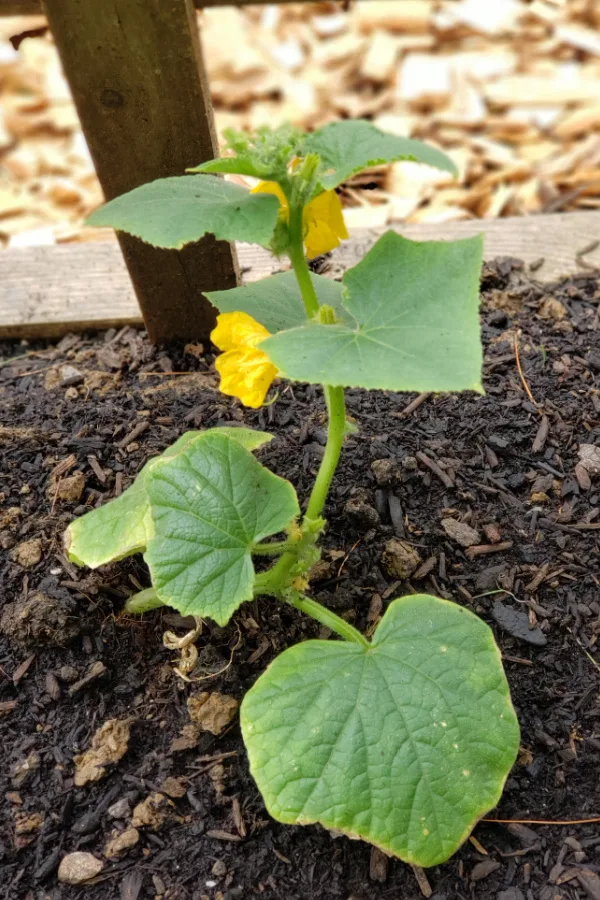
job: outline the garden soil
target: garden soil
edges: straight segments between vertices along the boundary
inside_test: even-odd
[[[214,734],[191,727],[186,698],[201,691],[240,699],[275,655],[292,644],[323,633],[319,625],[268,599],[244,605],[225,629],[206,622],[197,641],[198,662],[189,684],[173,672],[177,654],[162,644],[165,629],[183,636],[191,623],[166,609],[135,620],[122,613],[124,598],[149,582],[141,557],[130,558],[94,572],[77,569],[65,559],[61,535],[72,518],[122,492],[147,460],[188,430],[237,423],[272,431],[276,439],[258,453],[262,461],[293,482],[306,499],[326,438],[323,400],[317,388],[283,385],[271,406],[249,412],[219,393],[210,355],[199,346],[155,349],[134,329],[64,339],[57,345],[1,345],[5,362],[0,369],[0,570],[2,621],[0,652],[0,897],[9,900],[132,900],[160,897],[170,900],[415,900],[432,890],[436,900],[600,898],[600,826],[575,821],[600,816],[600,553],[600,287],[591,271],[554,286],[543,286],[515,260],[504,260],[483,270],[486,395],[413,396],[348,391],[348,410],[359,430],[348,439],[328,507],[324,558],[315,573],[312,595],[363,630],[372,629],[392,599],[408,592],[428,592],[452,599],[482,616],[496,633],[522,728],[521,752],[492,819],[526,820],[525,824],[483,821],[453,859],[424,873],[320,827],[283,827],[270,819],[250,775],[236,717]],[[73,850],[91,854],[104,865],[89,883],[71,886],[57,880],[60,861]],[[115,718],[96,740],[112,741],[96,780],[76,786],[74,757],[89,751],[95,732]],[[573,820],[572,824],[540,824],[531,820]],[[212,696],[211,708],[234,703]]]

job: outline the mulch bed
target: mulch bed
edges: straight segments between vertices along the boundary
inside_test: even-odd
[[[236,422],[273,431],[277,438],[259,453],[262,461],[292,480],[305,498],[325,442],[323,401],[317,389],[285,386],[274,404],[255,413],[243,410],[217,392],[211,361],[199,348],[157,350],[132,329],[97,336],[64,338],[57,346],[2,345],[3,358],[29,354],[0,368],[0,574],[3,605],[44,593],[49,624],[6,618],[0,645],[1,810],[0,818],[1,897],[6,898],[225,900],[361,900],[421,897],[414,871],[361,843],[331,836],[320,827],[282,827],[268,818],[248,769],[237,723],[217,737],[205,732],[196,748],[173,753],[170,746],[188,720],[186,698],[193,690],[220,691],[240,698],[279,650],[319,633],[319,625],[268,600],[245,605],[226,629],[208,623],[198,641],[200,683],[188,686],[172,672],[173,654],[161,644],[165,628],[184,633],[186,624],[168,610],[133,620],[122,615],[123,598],[149,582],[141,558],[132,558],[91,573],[66,562],[60,536],[73,517],[124,489],[145,462],[186,430]],[[496,630],[522,729],[522,750],[494,819],[579,819],[600,815],[600,664],[595,644],[600,628],[600,480],[578,466],[580,444],[600,445],[600,287],[590,272],[551,287],[541,286],[515,261],[501,261],[483,272],[486,395],[433,396],[403,415],[413,396],[348,391],[348,407],[360,430],[348,442],[328,508],[329,528],[313,596],[367,630],[394,597],[412,590],[447,596],[479,613]],[[453,860],[426,873],[437,900],[459,898],[600,898],[600,831],[597,825],[481,824]],[[131,806],[161,788],[168,776],[184,779],[185,795],[172,801],[168,821],[156,830],[142,828],[139,842],[83,888],[56,883],[60,858],[74,849],[90,851],[99,858],[117,823],[107,812],[116,799],[127,798]],[[78,789],[73,783],[73,756],[85,750],[98,726],[113,717],[134,717],[128,753],[102,779]],[[382,551],[392,537],[409,542],[421,559],[409,582],[395,579],[382,564]],[[464,548],[441,526],[442,519],[460,520],[480,532],[476,547]],[[526,394],[515,361],[515,329],[524,378],[541,412]]]

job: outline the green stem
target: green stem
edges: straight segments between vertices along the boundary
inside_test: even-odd
[[[133,595],[128,599],[124,607],[125,611],[134,614],[139,615],[165,605],[159,598],[155,590],[151,587]]]
[[[293,548],[294,543],[289,541],[282,541],[277,542],[257,544],[252,547],[251,553],[259,555],[279,555]]]
[[[285,594],[283,599],[290,605],[313,618],[333,631],[345,640],[359,644],[364,647],[370,647],[369,642],[356,628],[316,601],[296,593]]]
[[[321,515],[339,460],[345,433],[345,404],[343,388],[324,385],[324,391],[329,417],[327,442],[324,455],[311,494],[305,515],[305,519],[316,520]]]
[[[299,206],[291,209],[289,227],[291,243],[288,252],[290,260],[298,282],[308,317],[312,319],[319,313],[319,303],[312,279],[311,274],[304,252],[304,244],[303,207]]]

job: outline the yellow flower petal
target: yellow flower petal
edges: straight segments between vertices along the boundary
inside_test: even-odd
[[[268,330],[245,312],[221,313],[217,318],[217,324],[211,335],[211,340],[220,350],[227,351],[240,347],[253,346],[270,336]]]
[[[289,206],[288,201],[280,185],[276,182],[268,181],[270,182],[261,182],[251,190],[251,193],[267,193],[276,196],[280,202],[280,216],[287,221],[289,218]]]
[[[257,408],[263,404],[268,391],[278,371],[264,352],[254,348],[230,350],[217,358],[215,366],[221,377],[220,391],[227,395],[237,397],[246,407]]]
[[[322,193],[309,203],[304,210],[305,242],[306,251],[309,258],[324,254],[339,246],[341,240],[349,237],[344,220],[341,203],[336,192],[331,190]]]
[[[241,312],[219,314],[217,324],[211,335],[212,342],[225,352],[217,358],[215,365],[221,377],[220,390],[225,394],[237,397],[248,407],[257,408],[262,405],[272,382],[277,375],[277,370],[264,352],[256,348],[256,344],[270,336],[268,330],[246,313]]]
[[[324,254],[340,245],[340,241],[349,237],[344,220],[341,203],[337,194],[333,189],[323,192],[305,206],[303,216],[305,249],[309,258]],[[268,193],[277,197],[280,202],[280,218],[289,221],[289,206],[288,201],[280,185],[276,182],[260,182],[256,187],[252,189],[252,193]]]

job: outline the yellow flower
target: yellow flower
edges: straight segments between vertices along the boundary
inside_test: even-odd
[[[303,215],[304,227],[304,240],[307,257],[312,258],[324,254],[339,246],[341,240],[349,237],[344,221],[341,204],[337,194],[333,189],[320,194],[306,205]],[[289,218],[289,206],[288,201],[280,185],[275,182],[261,182],[251,192],[256,193],[269,193],[275,195],[279,200],[281,205],[280,214],[287,222]]]
[[[259,408],[263,403],[270,386],[277,374],[277,370],[266,354],[255,346],[271,335],[265,328],[245,312],[221,313],[217,318],[217,324],[211,335],[212,342],[223,352],[216,360],[216,368],[221,377],[220,390],[225,394],[239,398],[244,405],[253,408]]]

